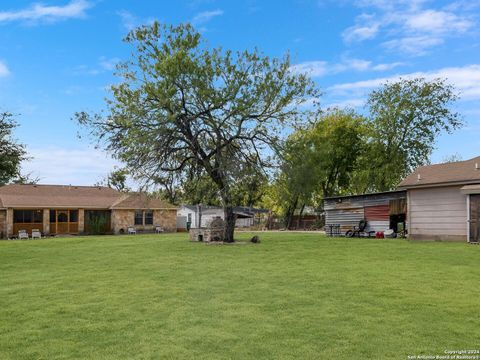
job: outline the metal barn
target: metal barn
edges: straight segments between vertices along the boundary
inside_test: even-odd
[[[326,198],[324,202],[325,220],[326,229],[339,225],[340,235],[344,235],[348,230],[352,230],[362,220],[367,220],[367,226],[366,231],[384,231],[390,229],[397,231],[397,227],[399,223],[405,223],[406,219],[407,205],[407,198],[406,191],[392,191],[388,192],[347,196],[342,196]]]

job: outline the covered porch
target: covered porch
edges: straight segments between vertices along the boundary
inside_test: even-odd
[[[37,229],[44,235],[78,234],[84,232],[84,209],[28,209],[25,208],[21,209],[7,209],[7,219],[8,237],[18,236],[19,231],[26,231],[31,236],[32,230]]]

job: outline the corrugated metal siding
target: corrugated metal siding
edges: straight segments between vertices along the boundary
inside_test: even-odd
[[[341,209],[346,209],[363,207],[367,206],[390,205],[390,201],[402,199],[406,199],[406,192],[402,191],[403,192],[397,192],[381,194],[364,195],[340,198],[326,199],[324,203],[324,210]]]
[[[351,209],[345,210],[341,209],[337,210],[331,210],[326,212],[326,224],[340,224],[341,228],[341,232],[344,233],[348,230],[353,229],[354,226],[358,226],[360,220],[364,219],[364,208],[357,208],[355,209]]]
[[[376,232],[381,231],[383,232],[389,229],[390,227],[390,221],[368,221],[366,231],[374,231]]]
[[[368,221],[367,231],[385,231],[390,227],[389,220],[390,210],[393,205],[393,210],[398,209],[406,208],[406,191],[400,191],[398,192],[375,194],[368,194],[357,196],[326,199],[324,203],[325,217],[325,221],[326,225],[336,224],[340,224],[342,233],[358,225],[360,220],[365,219]],[[390,204],[395,203],[395,205]]]
[[[388,205],[378,205],[376,206],[366,206],[364,209],[365,214],[365,218],[368,222],[373,221],[389,221],[390,219],[390,213],[389,215],[390,206]]]

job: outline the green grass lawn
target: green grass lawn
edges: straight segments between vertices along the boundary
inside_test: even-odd
[[[63,238],[31,241],[0,241],[0,359],[158,359],[162,358],[231,359],[285,358],[311,359],[405,359],[410,354],[443,354],[445,349],[480,348],[480,247],[461,243],[409,242],[404,240],[346,239],[328,239],[318,234],[260,233],[262,244],[214,246],[188,242],[186,234],[176,234]],[[245,240],[252,234],[238,233],[239,240]]]

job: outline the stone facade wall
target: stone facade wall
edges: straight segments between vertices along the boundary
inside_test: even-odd
[[[0,210],[0,238],[6,238],[7,236],[7,228],[6,223],[7,211],[5,210]]]
[[[135,210],[126,210],[114,209],[112,212],[112,229],[115,234],[120,233],[122,228],[124,233],[126,233],[129,226],[133,226],[139,231],[153,232],[155,230],[155,226],[159,225],[167,232],[176,232],[176,209],[166,210],[153,210],[153,225],[134,225],[135,215]]]
[[[85,219],[84,215],[85,215],[84,209],[78,209],[78,233],[82,234],[83,233],[85,232]]]
[[[9,208],[8,210],[7,208],[7,217],[6,221],[7,229],[7,236],[9,237],[13,235],[13,209]]]
[[[218,241],[223,241],[224,239],[224,229],[222,228],[193,228],[195,229],[190,229],[189,233],[189,237],[190,241],[201,241],[205,242]]]
[[[50,234],[50,209],[44,209],[43,212],[43,233],[46,234]]]
[[[128,226],[134,226],[134,218],[135,210],[112,210],[111,217],[111,227],[112,231],[116,234],[120,233],[122,229],[126,234]]]
[[[154,210],[153,214],[153,218],[154,226],[156,225],[160,225],[165,231],[170,232],[176,232],[177,226],[176,221],[177,215],[177,211],[176,209],[172,209],[170,210]]]

